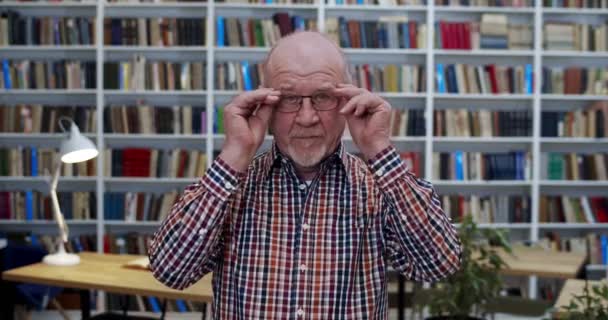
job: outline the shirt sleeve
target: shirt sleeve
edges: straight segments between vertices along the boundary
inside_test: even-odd
[[[181,290],[195,283],[213,268],[220,256],[223,246],[223,226],[230,207],[229,203],[245,175],[236,171],[220,158],[217,158],[206,172],[204,176],[195,183],[187,187],[179,199],[172,207],[170,212],[154,236],[148,252],[151,268],[155,278],[169,287]]]
[[[393,146],[389,146],[367,162],[385,199],[383,206],[384,238],[388,257],[392,262],[393,267],[408,278],[418,281],[437,281],[448,276],[458,270],[460,264],[461,244],[453,225],[442,209],[438,196],[430,182],[416,177],[401,159]]]

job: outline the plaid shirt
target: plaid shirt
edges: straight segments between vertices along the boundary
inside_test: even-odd
[[[215,160],[202,179],[187,188],[155,235],[149,253],[154,276],[169,287],[182,289],[198,281],[204,274],[213,271],[213,319],[386,319],[388,314],[387,283],[388,264],[409,278],[420,281],[436,281],[456,271],[460,263],[460,243],[454,228],[442,210],[437,195],[429,182],[415,177],[401,160],[394,147],[387,148],[367,163],[345,151],[343,145],[322,163],[319,174],[308,185],[297,177],[291,162],[275,146],[269,151],[255,158],[245,174],[237,172],[220,158]]]

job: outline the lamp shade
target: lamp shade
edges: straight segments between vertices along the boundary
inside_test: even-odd
[[[77,126],[74,122],[71,122],[70,131],[68,137],[62,141],[60,149],[60,158],[63,163],[74,163],[83,162],[94,158],[98,155],[98,151],[93,142],[85,136],[81,134]]]

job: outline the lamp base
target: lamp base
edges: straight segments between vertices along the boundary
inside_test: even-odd
[[[80,263],[80,258],[78,255],[64,252],[56,252],[58,253],[50,254],[46,255],[43,259],[43,263],[51,265],[62,266],[67,266],[76,265]]]

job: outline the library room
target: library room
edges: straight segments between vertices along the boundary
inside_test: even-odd
[[[90,320],[375,319],[608,320],[608,0],[0,0],[0,313],[0,320]]]

